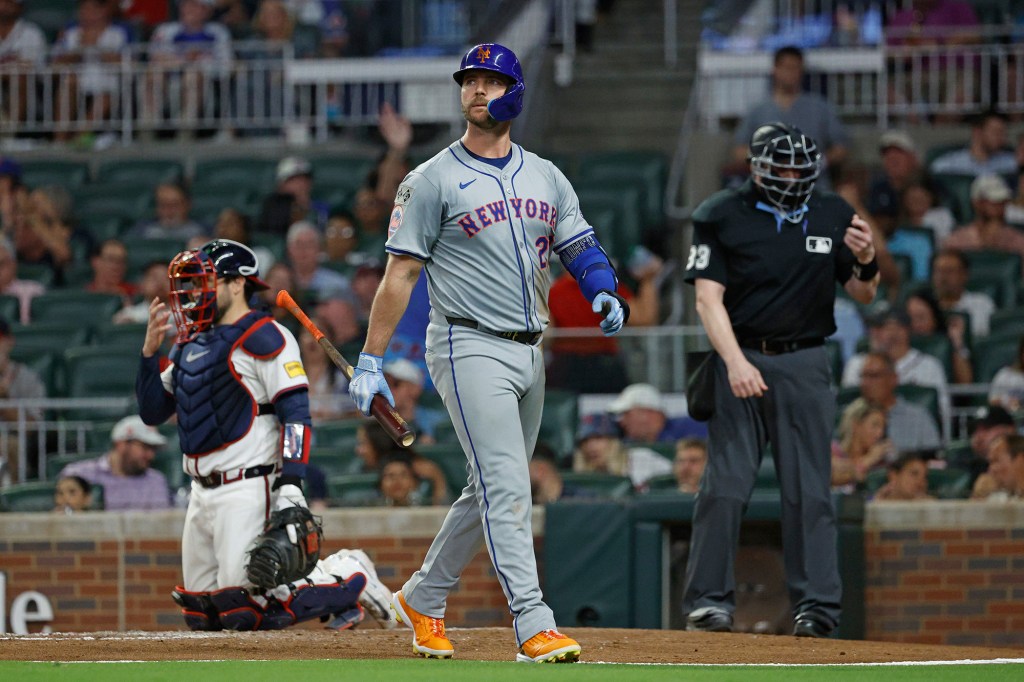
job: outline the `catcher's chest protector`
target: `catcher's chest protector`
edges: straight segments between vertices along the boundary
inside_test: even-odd
[[[230,355],[244,340],[253,326],[266,324],[267,316],[251,313],[232,325],[219,326],[201,334],[194,340],[176,347],[172,350],[174,395],[177,404],[178,432],[182,452],[188,455],[202,455],[221,448],[242,438],[248,431],[256,415],[257,405],[234,371],[229,359]]]

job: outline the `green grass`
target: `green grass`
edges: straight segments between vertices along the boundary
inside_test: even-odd
[[[347,680],[438,680],[445,682],[513,681],[520,682],[556,680],[560,682],[618,682],[676,680],[691,682],[793,682],[807,680],[875,681],[879,679],[939,682],[1024,680],[1024,665],[1008,664],[1003,665],[870,667],[860,666],[798,667],[739,666],[719,667],[610,665],[535,665],[466,661],[409,660],[241,661],[207,662],[83,663],[60,663],[0,662],[0,680],[27,681],[180,682],[184,680],[244,679],[248,682],[343,682]]]

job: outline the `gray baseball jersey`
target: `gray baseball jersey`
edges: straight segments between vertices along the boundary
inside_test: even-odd
[[[550,163],[513,144],[511,158],[501,170],[473,156],[458,141],[408,175],[398,190],[386,247],[389,253],[410,255],[425,262],[432,310],[427,332],[426,360],[432,379],[446,405],[468,461],[468,483],[449,512],[422,565],[401,590],[408,604],[420,613],[437,618],[444,617],[447,597],[465,566],[484,544],[509,604],[518,646],[542,631],[556,627],[552,611],[542,599],[533,547],[529,461],[538,437],[544,394],[544,357],[537,343],[519,342],[446,321],[446,317],[473,320],[483,329],[507,332],[541,332],[548,323],[549,260],[556,251],[593,232],[580,213],[577,197],[563,174]]]

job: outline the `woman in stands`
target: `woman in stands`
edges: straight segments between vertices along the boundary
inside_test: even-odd
[[[893,455],[895,451],[891,442],[885,438],[886,414],[883,407],[869,402],[863,398],[857,398],[843,412],[838,431],[839,440],[832,443],[832,485],[834,490],[848,494],[863,489],[864,482],[869,472],[885,467],[885,460]]]

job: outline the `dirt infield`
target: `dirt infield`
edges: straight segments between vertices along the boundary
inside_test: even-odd
[[[281,659],[385,659],[411,656],[411,631],[403,629],[392,631],[363,629],[344,632],[305,630],[247,633],[139,632],[60,633],[24,636],[0,635],[0,660],[57,661]],[[829,664],[906,661],[1024,659],[1024,649],[943,646],[843,640],[819,640],[767,635],[690,633],[678,631],[576,628],[564,630],[581,641],[584,661],[652,663],[824,663]],[[512,632],[507,628],[449,629],[457,658],[469,660],[513,660],[515,655]]]

